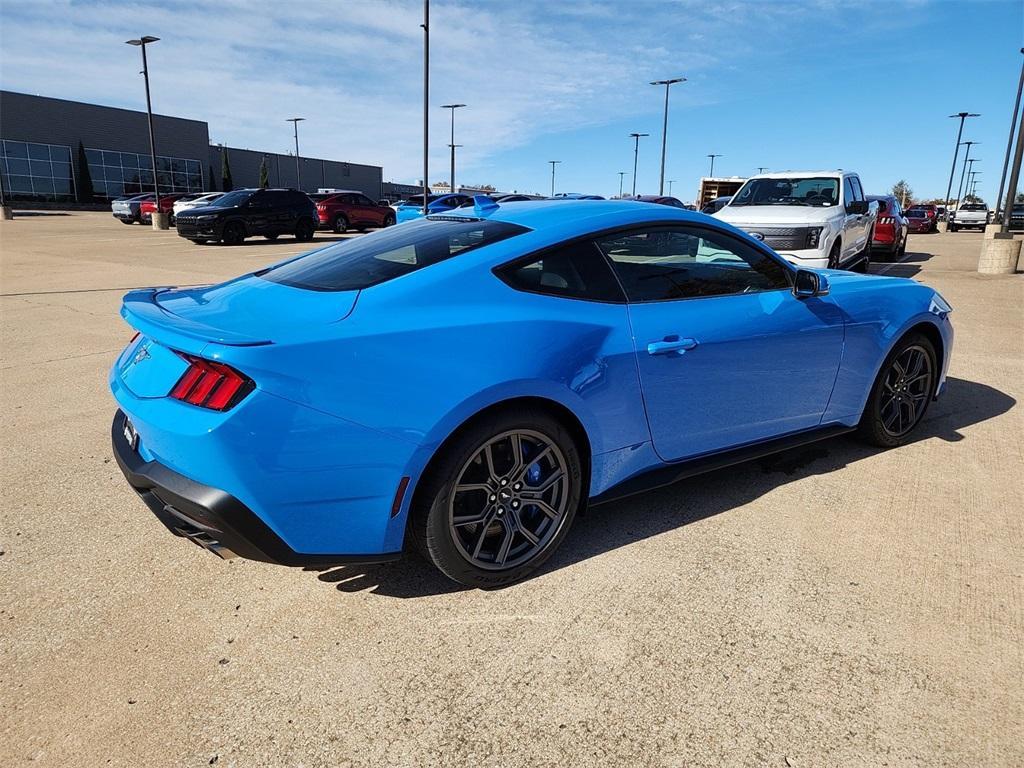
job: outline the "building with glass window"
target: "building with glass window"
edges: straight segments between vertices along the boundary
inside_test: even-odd
[[[152,163],[146,112],[136,111],[0,90],[0,177],[4,198],[16,203],[48,203],[97,202],[153,190],[154,178],[162,193],[182,193],[221,190],[222,152],[227,152],[234,188],[258,186],[260,165],[266,161],[272,186],[301,188],[309,193],[324,186],[360,190],[374,199],[381,197],[382,171],[381,167],[315,158],[300,158],[301,179],[296,179],[295,156],[210,145],[207,122],[154,114],[154,130],[157,152],[155,170]]]

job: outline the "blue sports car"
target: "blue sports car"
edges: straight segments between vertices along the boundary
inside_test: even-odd
[[[460,207],[474,199],[462,194],[432,194],[427,196],[427,204],[428,214],[443,214]],[[423,195],[416,195],[399,204],[396,209],[396,222],[400,223],[423,217]]]
[[[763,244],[717,219],[673,207],[629,201],[534,201],[500,205],[481,197],[475,206],[431,216],[322,248],[215,286],[138,290],[125,295],[121,316],[139,332],[118,358],[108,378],[119,407],[111,425],[115,456],[128,481],[168,529],[213,551],[294,566],[387,561],[413,546],[448,576],[467,585],[497,586],[528,576],[561,544],[581,507],[854,429],[876,446],[902,444],[942,389],[954,339],[947,304],[933,289],[909,280],[794,267]]]

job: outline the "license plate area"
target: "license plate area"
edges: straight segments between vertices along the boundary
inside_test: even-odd
[[[138,434],[134,426],[129,419],[125,417],[122,429],[125,438],[132,451],[136,451],[138,446]]]

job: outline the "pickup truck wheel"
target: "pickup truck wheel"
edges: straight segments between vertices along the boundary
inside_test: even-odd
[[[832,269],[839,269],[839,261],[841,249],[841,243],[838,239],[834,244],[829,254],[828,259],[827,268]]]
[[[333,221],[333,231],[338,234],[342,234],[346,232],[348,228],[349,222],[344,214],[338,214]]]
[[[871,243],[874,236],[873,230],[868,237],[864,249],[863,249],[857,262],[852,271],[863,273],[867,274],[870,270],[871,254]]]

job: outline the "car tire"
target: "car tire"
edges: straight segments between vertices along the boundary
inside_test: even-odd
[[[868,237],[866,243],[851,270],[852,271],[866,274],[870,271],[871,255],[871,244],[874,234],[872,230]]]
[[[242,222],[238,221],[233,221],[227,223],[224,227],[221,242],[225,245],[233,246],[241,244],[245,238],[245,228]]]
[[[268,234],[264,235],[264,238],[269,241],[274,241],[279,237],[279,233],[271,233],[273,234]]]
[[[880,447],[890,448],[903,444],[924,416],[933,397],[939,372],[938,358],[933,343],[922,333],[911,333],[900,339],[887,356],[871,389],[858,429],[860,437],[867,442]]]
[[[337,234],[343,234],[347,232],[349,224],[347,217],[343,214],[337,214],[333,220],[332,225],[333,231]]]
[[[133,220],[125,219],[119,219],[123,224],[128,225],[133,225],[134,221]]]
[[[386,215],[383,222],[383,227],[388,227],[392,226],[396,223],[394,215]]]
[[[839,262],[841,251],[841,241],[837,238],[831,249],[828,257],[827,268],[832,269],[840,269]]]
[[[312,221],[308,219],[301,219],[296,226],[295,237],[299,242],[308,242],[314,239],[316,227]]]
[[[950,223],[948,226],[948,231],[951,232],[957,232],[957,226],[954,224]]]
[[[203,238],[198,238],[192,240],[195,244],[200,245],[206,245],[208,241],[207,239]]]
[[[452,580],[471,587],[490,588],[503,586],[526,578],[540,568],[563,541],[583,500],[583,463],[576,443],[566,426],[542,409],[518,407],[488,413],[457,433],[440,450],[428,468],[416,492],[410,511],[409,531],[411,541],[426,559]]]

